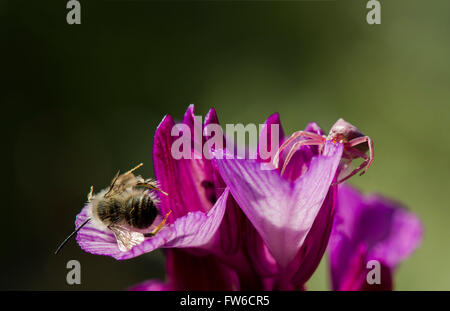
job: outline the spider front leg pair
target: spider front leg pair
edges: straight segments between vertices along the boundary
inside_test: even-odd
[[[282,176],[288,164],[293,156],[297,150],[299,150],[301,146],[310,145],[322,145],[326,142],[326,137],[314,133],[303,131],[299,131],[292,134],[279,148],[273,160],[273,164],[277,169],[279,165],[279,160],[281,152],[297,139],[301,137],[308,138],[310,139],[299,141],[293,144],[286,157],[281,171]]]

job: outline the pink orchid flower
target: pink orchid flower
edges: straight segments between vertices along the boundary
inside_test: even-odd
[[[422,225],[417,216],[407,210],[398,203],[377,195],[364,196],[353,188],[347,185],[340,185],[338,195],[335,220],[328,246],[329,250],[332,284],[333,290],[393,290],[393,274],[397,265],[403,260],[410,256],[415,249],[420,245],[423,234]],[[368,273],[376,266],[368,265],[373,260],[379,263],[379,283],[367,281]]]

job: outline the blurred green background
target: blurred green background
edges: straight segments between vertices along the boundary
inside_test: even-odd
[[[396,288],[402,290],[450,290],[449,164],[450,148],[450,2],[446,0],[406,0],[382,1],[382,25],[371,26],[366,23],[366,0],[318,1],[82,1],[82,25],[66,24],[66,1],[0,1],[1,66],[0,101],[2,108],[3,147],[1,157],[6,177],[2,184],[2,205],[1,289],[85,290],[122,289],[147,279],[164,277],[163,253],[159,251],[124,262],[84,253],[73,240],[58,257],[53,255],[56,246],[73,228],[74,218],[84,204],[90,186],[105,187],[118,169],[125,170],[141,162],[146,163],[139,173],[152,177],[151,153],[154,130],[166,113],[180,119],[189,104],[194,103],[198,114],[205,114],[210,107],[216,107],[221,123],[263,123],[267,116],[278,110],[287,134],[302,128],[310,121],[317,121],[326,132],[339,117],[343,117],[372,137],[375,143],[375,162],[366,176],[353,178],[350,182],[366,192],[378,192],[403,202],[422,219],[426,230],[423,244],[417,252],[400,266],[396,274]],[[66,261],[77,258],[81,263],[82,285],[66,285]],[[308,289],[329,289],[326,258],[308,285]]]

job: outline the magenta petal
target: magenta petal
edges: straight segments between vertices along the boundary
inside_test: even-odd
[[[226,206],[229,192],[227,188],[214,206],[207,214],[203,212],[191,212],[175,220],[173,224],[167,225],[153,237],[147,238],[142,244],[137,245],[127,252],[123,252],[119,250],[116,240],[112,232],[107,229],[104,231],[99,230],[90,222],[79,231],[76,239],[81,248],[87,252],[99,255],[107,255],[119,260],[132,258],[152,251],[159,248],[172,248],[176,247],[181,248],[199,248],[206,247],[211,243],[222,220]],[[87,205],[76,218],[76,227],[83,223],[87,216]]]
[[[293,181],[303,174],[309,167],[310,162],[313,157],[319,155],[319,146],[302,146],[293,156],[286,168],[283,176],[288,179]],[[283,165],[285,160],[290,150],[295,143],[299,141],[304,140],[304,138],[299,138],[294,141],[285,149],[281,152],[280,157],[279,170]],[[323,135],[323,132],[319,126],[314,122],[310,122],[307,126],[304,131],[311,132],[319,135]]]
[[[206,114],[204,122],[204,126],[211,124],[219,124],[219,120],[218,119],[217,114],[214,108],[211,108],[207,114]]]
[[[239,280],[240,290],[266,290],[265,279],[274,275],[278,269],[275,261],[268,251],[260,235],[239,207],[231,195],[228,197],[227,208],[221,224],[215,244],[210,247],[212,253],[219,258],[231,268],[235,270]]]
[[[172,144],[176,138],[171,136],[171,131],[175,124],[171,117],[168,115],[161,122],[156,131],[154,141],[153,160],[155,175],[160,185],[161,189],[168,193],[170,196],[160,196],[163,209],[163,213],[173,210],[169,218],[170,223],[176,218],[184,215],[190,211],[201,211],[206,212],[213,206],[203,185],[205,181],[213,181],[213,171],[210,162],[204,159],[174,159],[171,154],[171,150]],[[186,122],[194,122],[192,109],[190,108],[186,114],[185,119]]]
[[[338,285],[340,286],[335,289],[342,291],[387,291],[393,289],[392,276],[392,270],[382,262],[380,262],[380,284],[369,284],[366,280],[368,269],[366,268],[366,264],[369,260],[367,256],[367,249],[366,245],[361,244],[352,255],[348,264],[348,269]]]
[[[271,140],[272,134],[272,125],[278,125],[279,132],[278,137],[279,142],[278,145],[275,145],[274,148],[278,149],[279,145],[281,145],[284,140],[284,133],[281,124],[278,112],[268,117],[261,129],[258,144],[258,160],[262,162],[270,162],[272,159],[261,159],[261,151],[272,153],[270,152],[277,152],[272,150],[268,147],[273,145]]]
[[[409,257],[412,253],[421,243],[423,234],[423,228],[421,223],[416,215],[408,211],[402,206],[394,202],[378,196],[373,195],[367,197],[366,204],[369,206],[376,206],[378,207],[366,212],[360,227],[366,226],[359,233],[372,237],[367,240],[369,247],[373,246],[369,253],[371,257],[383,259],[383,262],[389,267],[394,268],[402,261]],[[375,215],[383,217],[384,219],[388,218],[390,222],[385,222],[377,219]],[[368,225],[369,221],[374,227],[372,228]]]
[[[148,280],[141,283],[135,285],[129,288],[128,290],[133,291],[172,291],[174,290],[172,285],[168,283],[158,280]]]
[[[364,258],[363,266],[367,260],[377,259],[383,266],[384,271],[388,269],[393,270],[403,260],[410,256],[421,242],[423,233],[422,225],[418,217],[397,203],[377,195],[364,196],[348,185],[341,185],[339,189],[335,220],[329,244],[330,261],[333,285],[333,289],[342,289],[345,284],[350,284],[349,279],[355,279],[355,271],[360,270],[367,274],[365,267],[355,267],[353,263],[363,262],[358,257]],[[365,253],[360,254],[363,248]]]
[[[314,122],[311,122],[306,126],[305,131],[314,133],[320,135],[324,135],[324,133],[322,129],[320,128],[318,124]]]
[[[238,289],[238,283],[235,271],[223,264],[218,257],[211,255],[198,256],[190,253],[186,250],[174,248],[166,250],[166,269],[169,282],[174,290],[188,290],[192,291],[217,290],[229,290]]]
[[[297,287],[303,286],[309,279],[317,268],[324,254],[327,247],[332,227],[334,216],[337,192],[337,186],[332,186],[323,204],[305,241],[297,255],[296,259],[299,262],[294,264],[292,268],[295,272],[291,282]]]
[[[305,239],[324,201],[336,172],[342,153],[342,145],[326,142],[323,154],[312,159],[309,170],[294,182],[287,181],[274,170],[261,170],[259,162],[239,159],[227,159],[219,156],[216,162],[220,173],[236,201],[260,234],[266,243],[268,248],[281,267],[286,267],[295,256]]]

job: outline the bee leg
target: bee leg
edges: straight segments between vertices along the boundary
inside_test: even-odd
[[[147,237],[151,237],[157,234],[164,226],[168,217],[171,213],[172,212],[171,210],[165,215],[164,219],[161,222],[153,231],[149,233],[145,233],[144,236]]]
[[[88,195],[88,202],[90,203],[93,196],[93,186],[91,186],[90,189],[90,191]]]
[[[168,196],[168,193],[165,192],[154,185],[151,184],[147,182],[141,182],[143,183],[138,183],[137,186],[141,186],[154,190],[158,191],[167,196]]]

